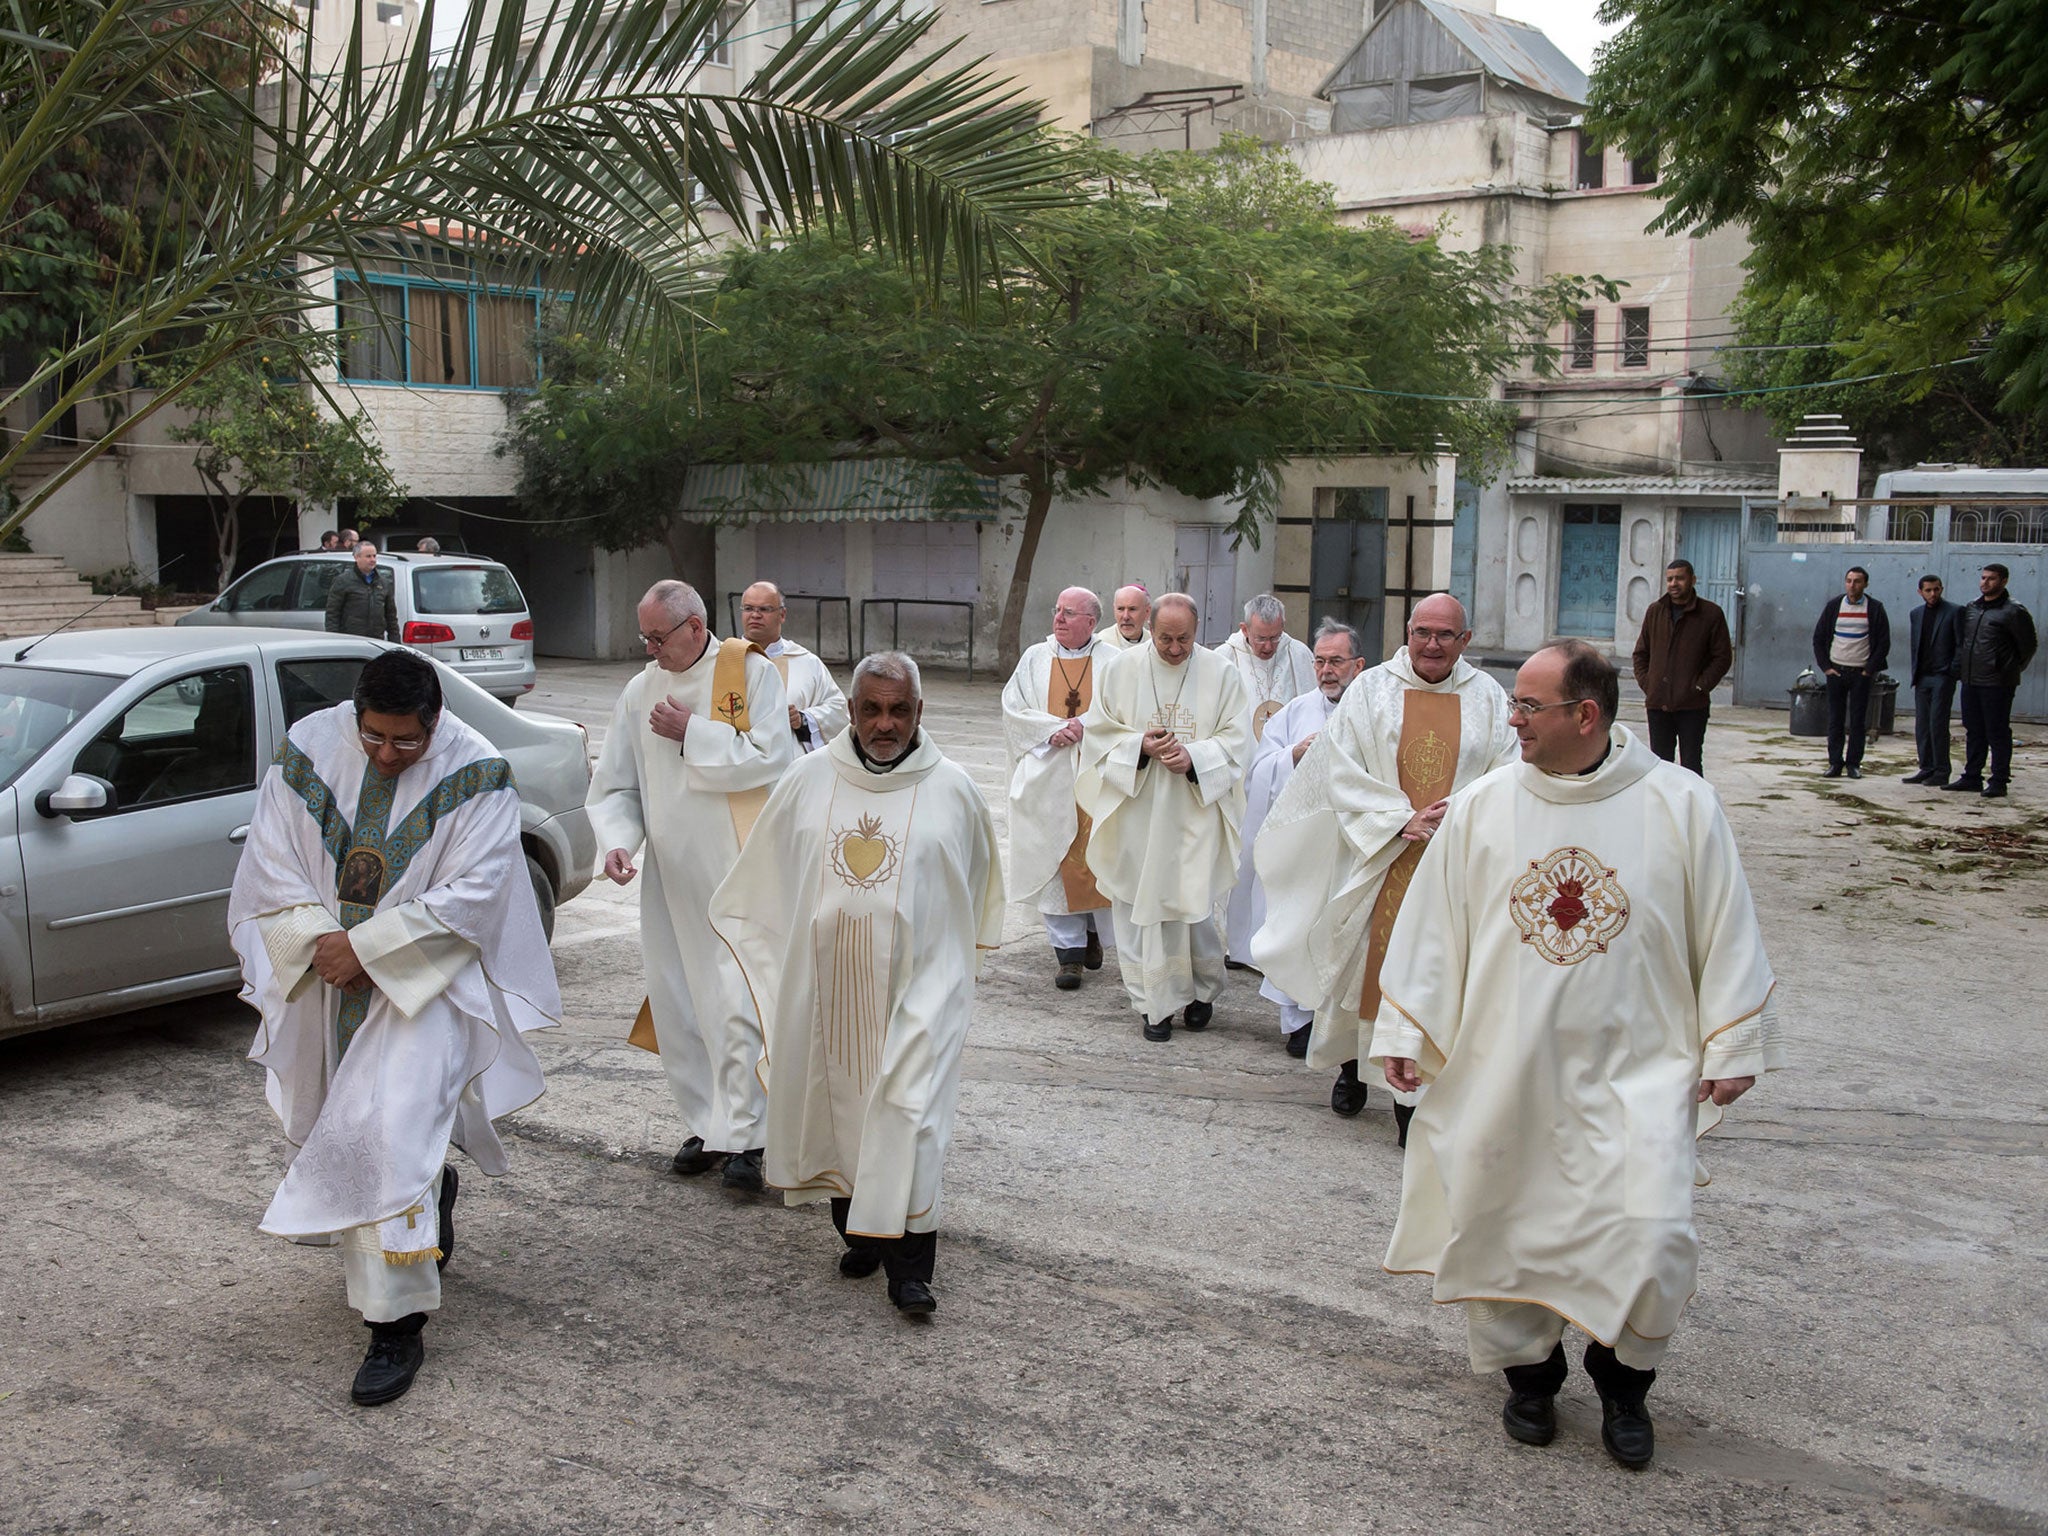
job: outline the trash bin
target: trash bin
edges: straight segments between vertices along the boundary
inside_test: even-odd
[[[1802,671],[1791,688],[1790,734],[1796,737],[1825,737],[1827,732],[1826,685],[1810,667]]]
[[[1872,689],[1867,718],[1867,740],[1873,742],[1886,735],[1893,733],[1895,726],[1898,680],[1889,673],[1880,673],[1872,682]]]

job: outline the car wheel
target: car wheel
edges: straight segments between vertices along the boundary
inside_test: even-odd
[[[551,941],[554,928],[556,900],[553,886],[545,870],[537,860],[528,855],[526,864],[544,933]]]

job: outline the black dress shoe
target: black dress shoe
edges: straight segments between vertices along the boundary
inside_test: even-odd
[[[763,1148],[754,1148],[730,1155],[726,1161],[721,1181],[723,1189],[729,1193],[742,1196],[753,1196],[761,1194],[765,1187],[762,1169]]]
[[[1104,953],[1099,934],[1096,930],[1090,929],[1083,955],[1083,964],[1087,970],[1099,970],[1103,963]]]
[[[1554,1406],[1554,1396],[1518,1391],[1510,1394],[1502,1410],[1503,1427],[1509,1436],[1520,1443],[1536,1446],[1547,1446],[1554,1439],[1557,1427]]]
[[[1331,1093],[1331,1109],[1341,1116],[1352,1117],[1361,1112],[1367,1103],[1367,1089],[1357,1076],[1357,1062],[1346,1063],[1341,1067]]]
[[[1313,1020],[1288,1033],[1285,1038],[1285,1047],[1287,1054],[1296,1059],[1304,1059],[1308,1051],[1313,1030]]]
[[[889,1287],[890,1299],[900,1313],[912,1317],[930,1316],[936,1309],[936,1302],[928,1283],[914,1278],[898,1282],[892,1281]]]
[[[2007,797],[2008,793],[2007,786],[1999,783],[1987,784],[1981,792],[1982,797],[1988,799]]]
[[[1147,1041],[1162,1042],[1170,1040],[1173,1030],[1172,1018],[1170,1015],[1156,1024],[1147,1016],[1143,1016],[1143,1036]]]
[[[1188,1030],[1198,1032],[1207,1028],[1213,1017],[1213,1004],[1203,1001],[1195,1001],[1189,1003],[1183,1011],[1182,1017],[1184,1025]]]
[[[1858,780],[1862,777],[1860,767],[1856,765],[1849,765],[1846,769],[1846,774],[1849,779]]]
[[[882,1259],[880,1252],[870,1244],[857,1247],[849,1247],[841,1255],[838,1262],[838,1271],[843,1278],[862,1279],[872,1276],[881,1267]]]
[[[368,1323],[372,1341],[351,1387],[351,1398],[358,1406],[375,1406],[395,1400],[409,1389],[424,1360],[422,1332],[427,1314],[415,1313],[391,1323]]]
[[[1972,792],[1981,793],[1984,787],[1982,779],[1958,778],[1939,787],[1943,790],[1950,792]]]
[[[1842,769],[1838,766],[1830,766],[1824,772],[1822,777],[1830,779],[1840,777],[1842,773]]]
[[[682,1176],[696,1176],[721,1166],[726,1159],[724,1152],[707,1152],[701,1137],[692,1136],[684,1142],[672,1159],[671,1171]]]
[[[1397,1144],[1404,1149],[1408,1143],[1409,1128],[1416,1109],[1412,1106],[1404,1105],[1397,1102],[1393,1111],[1397,1129]]]
[[[1909,775],[1903,776],[1901,782],[1910,785],[1919,784],[1928,782],[1936,776],[1925,769]]]
[[[1633,1470],[1639,1470],[1650,1463],[1654,1454],[1654,1431],[1644,1398],[1628,1400],[1603,1397],[1602,1443],[1610,1455],[1619,1463]]]
[[[1065,991],[1077,990],[1082,983],[1083,967],[1080,962],[1061,962],[1058,967],[1055,983],[1057,989]]]
[[[453,1256],[455,1248],[455,1236],[452,1215],[459,1187],[459,1178],[453,1166],[444,1166],[438,1202],[438,1234],[437,1243],[440,1250],[437,1266],[444,1271]]]

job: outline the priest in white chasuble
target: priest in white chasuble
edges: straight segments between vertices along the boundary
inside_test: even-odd
[[[261,1224],[267,1234],[340,1250],[349,1300],[372,1334],[351,1395],[363,1407],[391,1401],[409,1389],[424,1357],[422,1328],[441,1302],[441,1268],[454,1253],[455,1170],[444,1163],[453,1144],[493,1177],[509,1166],[493,1120],[533,1102],[543,1092],[542,1071],[523,1033],[560,1022],[557,982],[519,843],[519,802],[508,763],[477,732],[445,713],[435,665],[413,652],[392,649],[365,664],[352,701],[299,720],[264,779],[229,903],[228,926],[246,978],[242,995],[262,1016],[251,1057],[266,1069],[267,1096],[296,1152]]]
[[[1618,1462],[1640,1468],[1654,1455],[1653,1429],[1645,1399],[1697,1282],[1696,1137],[1762,1073],[1785,1065],[1772,998],[1774,983],[1733,836],[1715,791],[1614,724],[1619,682],[1611,659],[1579,640],[1536,653],[1519,671],[1511,712],[1523,759],[1456,795],[1417,869],[1388,948],[1370,1054],[1397,1090],[1431,1085],[1414,1117],[1388,1271],[1433,1275],[1433,1300],[1466,1303],[1471,1369],[1506,1373],[1505,1431],[1519,1442],[1546,1444],[1556,1431],[1553,1400],[1569,1369],[1560,1339],[1567,1321],[1590,1336],[1583,1363],[1603,1402],[1603,1444]]]
[[[1254,741],[1262,738],[1268,720],[1289,702],[1316,687],[1311,647],[1285,632],[1285,607],[1277,597],[1267,592],[1245,603],[1243,622],[1217,650],[1237,668],[1250,696]]]
[[[1097,638],[1112,651],[1121,651],[1139,647],[1147,642],[1152,605],[1147,589],[1140,582],[1118,587],[1112,598],[1113,622],[1098,633]]]
[[[1251,940],[1264,921],[1266,901],[1253,859],[1257,838],[1269,810],[1365,665],[1357,630],[1330,617],[1319,625],[1312,648],[1318,687],[1292,701],[1270,720],[1267,731],[1258,744],[1249,776],[1237,883],[1230,898],[1226,927],[1226,950],[1232,961],[1251,962]],[[1268,979],[1263,981],[1259,993],[1280,1007],[1280,1027],[1289,1053],[1299,1058],[1307,1053],[1314,1011],[1292,998]]]
[[[1221,655],[1195,644],[1198,616],[1191,597],[1168,593],[1154,607],[1151,645],[1123,653],[1103,667],[1084,724],[1075,799],[1092,824],[1086,859],[1100,889],[1110,897],[1120,967],[1128,996],[1148,1041],[1169,1040],[1177,1010],[1188,1030],[1206,1029],[1226,978],[1223,949],[1214,914],[1236,877],[1244,799],[1243,783],[1252,748],[1248,698],[1236,671]]]
[[[821,657],[782,635],[788,614],[784,596],[774,583],[763,581],[752,584],[741,593],[741,627],[746,640],[760,648],[774,665],[784,687],[790,729],[801,752],[815,752],[847,725],[848,716],[846,699]]]
[[[779,672],[769,659],[743,639],[715,640],[698,594],[683,581],[662,581],[652,586],[637,608],[640,637],[651,661],[622,691],[588,791],[587,807],[608,878],[623,885],[640,873],[633,859],[645,846],[640,925],[647,997],[631,1038],[658,1051],[687,1135],[671,1164],[676,1173],[691,1177],[722,1166],[724,1187],[738,1196],[760,1193],[765,1093],[759,1072],[759,1024],[751,996],[729,950],[711,931],[706,911],[709,896],[730,869],[775,784],[798,756]]]
[[[1051,636],[1026,650],[1003,692],[1005,739],[1011,770],[1009,789],[1009,899],[1034,903],[1045,926],[1057,966],[1055,986],[1064,991],[1079,988],[1085,970],[1100,970],[1104,954],[1104,930],[1110,929],[1109,899],[1100,891],[1085,859],[1090,826],[1075,804],[1074,787],[1085,715],[1093,700],[1096,669],[1117,654],[1092,633],[1101,616],[1099,600],[1083,587],[1063,590],[1056,600]]]
[[[907,1317],[930,1314],[944,1163],[953,1128],[961,1061],[981,957],[999,943],[1004,907],[1000,854],[992,818],[970,775],[921,731],[921,684],[915,663],[897,652],[866,657],[853,672],[851,728],[792,770],[778,787],[739,860],[711,900],[712,921],[743,967],[766,1028],[768,1077],[767,1176],[792,1205],[827,1199],[845,1246],[838,1267],[850,1279],[887,1271],[889,1300]]]
[[[1471,636],[1462,604],[1446,593],[1418,602],[1409,619],[1404,648],[1356,681],[1264,822],[1254,856],[1266,898],[1265,921],[1252,942],[1252,955],[1273,986],[1312,1008],[1315,1022],[1307,1051],[1312,1066],[1338,1068],[1330,1103],[1338,1115],[1356,1116],[1367,1102],[1356,1064],[1378,1010],[1379,976],[1406,888],[1451,794],[1519,756],[1500,685],[1462,660]],[[1395,1116],[1403,1145],[1414,1099],[1396,1099]]]

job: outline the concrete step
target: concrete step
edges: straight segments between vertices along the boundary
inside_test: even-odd
[[[53,618],[57,621],[95,608],[102,613],[136,612],[142,610],[140,600],[132,596],[96,597],[89,593],[30,599],[0,596],[0,619]]]
[[[63,626],[68,631],[156,627],[157,620],[154,612],[112,613],[102,612],[66,625],[64,619],[42,622],[16,622],[0,613],[0,639],[49,633]]]
[[[9,594],[26,593],[47,588],[64,593],[74,588],[89,586],[88,579],[74,572],[63,570],[24,570],[0,567],[0,600],[4,600]]]
[[[62,572],[70,570],[61,557],[13,552],[0,552],[0,571],[31,571]]]

